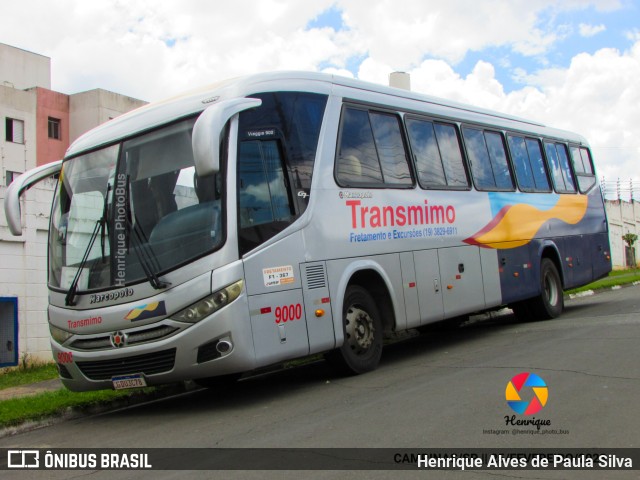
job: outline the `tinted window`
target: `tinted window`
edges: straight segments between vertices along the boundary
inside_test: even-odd
[[[456,187],[468,187],[468,182],[465,170],[460,144],[456,129],[453,125],[435,124],[436,137],[438,141],[448,185]]]
[[[286,173],[291,179],[291,185],[294,190],[293,197],[298,209],[298,213],[302,213],[306,208],[308,202],[313,169],[321,126],[327,99],[325,95],[297,92],[274,92],[270,93],[251,94],[251,98],[258,98],[262,100],[262,104],[260,108],[248,110],[241,113],[239,134],[242,140],[255,139],[255,135],[275,131],[275,135],[282,140],[280,144],[284,156]],[[266,135],[261,138],[270,136]]]
[[[509,136],[508,140],[516,176],[520,189],[524,191],[548,191],[550,190],[543,159],[540,143],[538,140],[513,136]]]
[[[545,142],[545,148],[555,188],[557,192],[570,193],[575,192],[575,185],[573,181],[573,176],[569,166],[567,153],[565,145],[557,143]]]
[[[373,112],[349,107],[344,109],[340,139],[337,155],[336,170],[337,181],[342,186],[374,186],[379,185],[400,186],[412,186],[412,181],[407,160],[398,117],[395,115]]]
[[[239,155],[239,204],[240,228],[255,226],[276,221],[287,221],[292,215],[281,157],[279,153],[277,141],[253,141],[241,143]]]
[[[579,188],[581,192],[585,192],[592,188],[592,187],[596,182],[595,176],[589,152],[586,148],[572,147],[570,149],[575,173],[577,178]]]
[[[344,112],[340,144],[338,153],[337,172],[338,183],[344,186],[352,186],[383,183],[382,173],[375,148],[368,112],[361,110],[347,108]]]
[[[468,184],[457,134],[454,126],[445,124],[435,124],[429,121],[410,118],[406,122],[410,142],[414,156],[420,184],[423,188],[454,187],[466,187]]]
[[[542,191],[549,191],[551,190],[544,161],[541,144],[539,140],[531,139],[527,138],[526,141],[527,150],[537,190]]]
[[[398,117],[395,115],[376,113],[371,112],[370,116],[374,137],[376,143],[377,151],[382,167],[385,184],[394,185],[392,184],[409,185],[412,183]]]
[[[278,140],[266,141],[245,141],[240,144],[238,163],[238,193],[239,237],[241,253],[245,253],[273,236],[290,224],[294,218],[287,182],[284,172],[283,163]]]
[[[495,132],[483,131],[478,129],[465,127],[463,129],[465,145],[469,156],[472,173],[476,187],[481,190],[513,190],[513,184],[507,161],[506,153],[501,134]]]

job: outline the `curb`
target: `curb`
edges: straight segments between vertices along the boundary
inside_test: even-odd
[[[599,292],[618,290],[631,286],[636,286],[640,285],[640,281],[636,281],[631,283],[602,288],[597,290],[589,290],[582,292],[571,294],[565,295],[570,299],[580,298],[594,295]]]
[[[167,385],[149,393],[145,393],[139,392],[123,398],[119,398],[103,403],[92,404],[78,407],[69,407],[65,411],[49,415],[37,420],[27,420],[19,424],[5,427],[0,427],[0,439],[34,430],[70,420],[107,413],[113,411],[159,400],[192,392],[201,388],[190,382],[186,382],[181,384]]]

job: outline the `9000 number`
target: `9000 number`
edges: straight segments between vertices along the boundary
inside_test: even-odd
[[[302,317],[302,309],[301,304],[294,304],[286,306],[279,306],[275,308],[275,321],[277,324],[286,322],[291,321],[300,320]]]

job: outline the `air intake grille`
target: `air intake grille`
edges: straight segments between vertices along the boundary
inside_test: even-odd
[[[321,263],[316,265],[311,265],[306,267],[307,285],[309,289],[323,288],[326,287],[326,281],[324,267]]]
[[[128,331],[127,340],[127,345],[131,345],[155,341],[169,336],[179,330],[177,327],[165,325],[160,326],[147,329],[134,331]],[[101,337],[81,338],[76,340],[71,343],[70,347],[74,349],[83,350],[91,350],[110,349],[114,348],[111,342],[109,334]]]
[[[86,362],[77,362],[77,365],[85,376],[93,380],[107,380],[115,376],[137,373],[142,373],[146,375],[158,374],[169,371],[173,368],[175,361],[176,349],[174,348],[169,350],[111,360],[106,360]]]

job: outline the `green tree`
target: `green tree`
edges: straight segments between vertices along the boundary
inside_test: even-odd
[[[628,257],[628,265],[631,265],[635,269],[637,265],[636,261],[634,245],[638,238],[638,235],[633,233],[629,232],[623,235],[622,234],[622,239],[627,243],[628,247],[627,253]]]
[[[633,233],[627,233],[622,236],[622,239],[626,242],[629,247],[633,247],[639,236]]]

